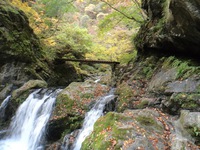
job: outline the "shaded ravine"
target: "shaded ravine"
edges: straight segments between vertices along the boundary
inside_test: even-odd
[[[103,114],[104,109],[106,104],[107,104],[112,100],[115,98],[114,91],[114,89],[112,89],[109,93],[109,94],[100,98],[93,107],[86,115],[84,120],[82,129],[79,132],[78,136],[76,138],[74,143],[72,147],[73,150],[80,150],[83,142],[86,138],[86,137],[90,135],[93,130],[93,127],[98,118],[102,116]],[[62,145],[62,150],[64,150],[68,149],[68,145]],[[67,143],[69,142],[65,142],[63,143]]]
[[[0,142],[0,149],[3,150],[11,150],[15,149],[24,150],[40,150],[44,149],[43,146],[43,136],[45,132],[46,125],[51,115],[54,104],[56,97],[57,93],[61,90],[51,91],[46,91],[43,97],[40,94],[41,90],[36,90],[28,96],[28,98],[21,104],[16,113],[16,114],[12,120],[10,127],[9,127],[7,136],[2,140]]]

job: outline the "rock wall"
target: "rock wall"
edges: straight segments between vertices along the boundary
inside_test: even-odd
[[[198,57],[200,53],[199,49],[200,43],[200,29],[199,25],[200,19],[200,2],[197,0],[142,0],[142,8],[147,12],[148,19],[142,26],[140,30],[138,35],[135,40],[136,46],[140,52],[145,52],[154,50],[165,53],[172,54],[180,54],[178,55],[185,54],[190,55],[194,57]]]

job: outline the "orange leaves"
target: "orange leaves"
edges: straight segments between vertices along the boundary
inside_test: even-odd
[[[133,139],[129,139],[125,141],[124,141],[123,145],[123,149],[125,149],[131,145],[133,142],[134,144],[134,140]]]
[[[118,142],[114,139],[111,139],[110,142],[111,142],[111,146],[114,147],[117,143]]]
[[[104,95],[103,94],[103,87],[102,86],[98,84],[95,88],[94,94],[96,97]]]
[[[111,132],[112,130],[112,128],[110,126],[100,132],[99,135],[104,135],[108,132]]]

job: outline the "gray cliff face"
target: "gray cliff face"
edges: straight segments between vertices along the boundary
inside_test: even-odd
[[[147,13],[149,19],[146,22],[141,28],[139,33],[135,41],[136,45],[140,52],[148,51],[149,49],[158,50],[162,52],[171,53],[180,53],[178,54],[186,53],[190,55],[197,56],[200,54],[199,48],[200,44],[200,29],[199,25],[200,21],[200,1],[198,0],[143,0],[142,3],[143,8]]]

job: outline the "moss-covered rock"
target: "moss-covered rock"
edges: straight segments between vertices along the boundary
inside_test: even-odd
[[[81,149],[83,150],[96,149],[100,150],[111,149],[115,150],[122,149],[126,150],[131,149],[137,149],[138,147],[143,148],[146,150],[152,150],[156,147],[160,149],[164,149],[165,147],[164,141],[162,137],[164,130],[163,124],[156,119],[160,117],[160,114],[153,110],[147,109],[143,109],[145,110],[127,110],[123,113],[117,113],[111,112],[102,117],[96,122],[94,126],[94,130],[91,135],[87,137],[85,141],[84,141]],[[155,145],[154,140],[158,140],[158,141]]]
[[[29,81],[24,84],[24,85],[17,89],[12,92],[12,99],[16,99],[17,98],[22,94],[25,92],[26,92],[31,89],[36,88],[43,88],[47,87],[47,83],[45,81],[39,80],[29,80]]]
[[[174,130],[170,129],[170,124],[169,126],[157,126],[157,129],[162,129],[164,127],[165,133],[175,138],[168,139],[168,143],[171,143],[170,148],[168,149],[177,150],[181,148],[194,149],[198,149],[199,141],[199,129],[197,124],[193,123],[199,119],[193,119],[198,116],[200,103],[199,98],[199,85],[200,81],[199,74],[200,76],[199,62],[195,59],[190,59],[183,57],[174,56],[170,56],[163,54],[153,53],[155,54],[139,54],[138,58],[134,61],[129,63],[128,66],[121,68],[117,70],[116,75],[118,78],[116,93],[118,97],[117,102],[118,106],[123,106],[123,110],[120,110],[121,113],[128,108],[129,109],[135,109],[132,111],[145,111],[145,109],[154,107],[154,111],[160,109],[165,113],[169,113],[171,115],[179,115],[183,116],[182,110],[189,110],[192,112],[184,117],[185,121],[181,123],[182,118],[177,121],[176,117],[172,120],[177,123],[172,123]],[[141,124],[145,130],[152,131],[151,126],[157,124],[154,119],[144,115],[135,114],[134,119]],[[147,66],[153,66],[150,74],[151,74],[150,78],[146,78],[148,73],[142,69]],[[157,148],[152,148],[147,146],[149,138],[144,140],[146,142],[142,142],[149,149],[163,149],[163,147]],[[94,137],[90,136],[86,141],[87,143],[91,138],[93,143],[95,141]],[[141,141],[144,139],[137,139],[136,141],[141,144]],[[153,111],[148,114],[153,114],[154,117]],[[161,121],[164,125],[166,122]],[[158,120],[159,120],[163,117],[159,117]],[[112,142],[107,145],[112,145]],[[106,122],[108,120],[102,120]],[[161,113],[165,116],[166,114]],[[191,116],[194,115],[194,118]],[[93,136],[97,135],[92,134]],[[89,143],[86,144],[89,146]],[[135,147],[130,148],[134,149]],[[189,119],[187,122],[187,118]]]
[[[130,108],[132,103],[131,102],[133,98],[134,94],[133,89],[125,82],[121,83],[123,84],[118,85],[117,89],[116,90],[115,94],[118,95],[117,108],[116,108],[118,112],[123,112],[126,108]]]
[[[48,139],[52,141],[55,141],[65,137],[65,135],[70,133],[76,129],[78,129],[81,127],[83,119],[85,114],[88,110],[95,102],[99,97],[103,95],[108,91],[107,87],[95,82],[91,80],[88,80],[84,82],[74,82],[72,83],[58,94],[56,101],[56,106],[51,120],[49,125],[48,136],[49,134]],[[51,135],[55,135],[54,134],[56,135],[51,137]]]
[[[10,3],[6,1],[2,1],[1,3],[0,1],[0,14],[1,18],[0,29],[0,50],[1,52],[0,56],[1,58],[0,62],[8,61],[10,59],[14,59],[26,62],[31,62],[42,56],[42,54],[40,44],[38,39],[29,25],[28,19],[24,13],[18,9],[9,4]]]

